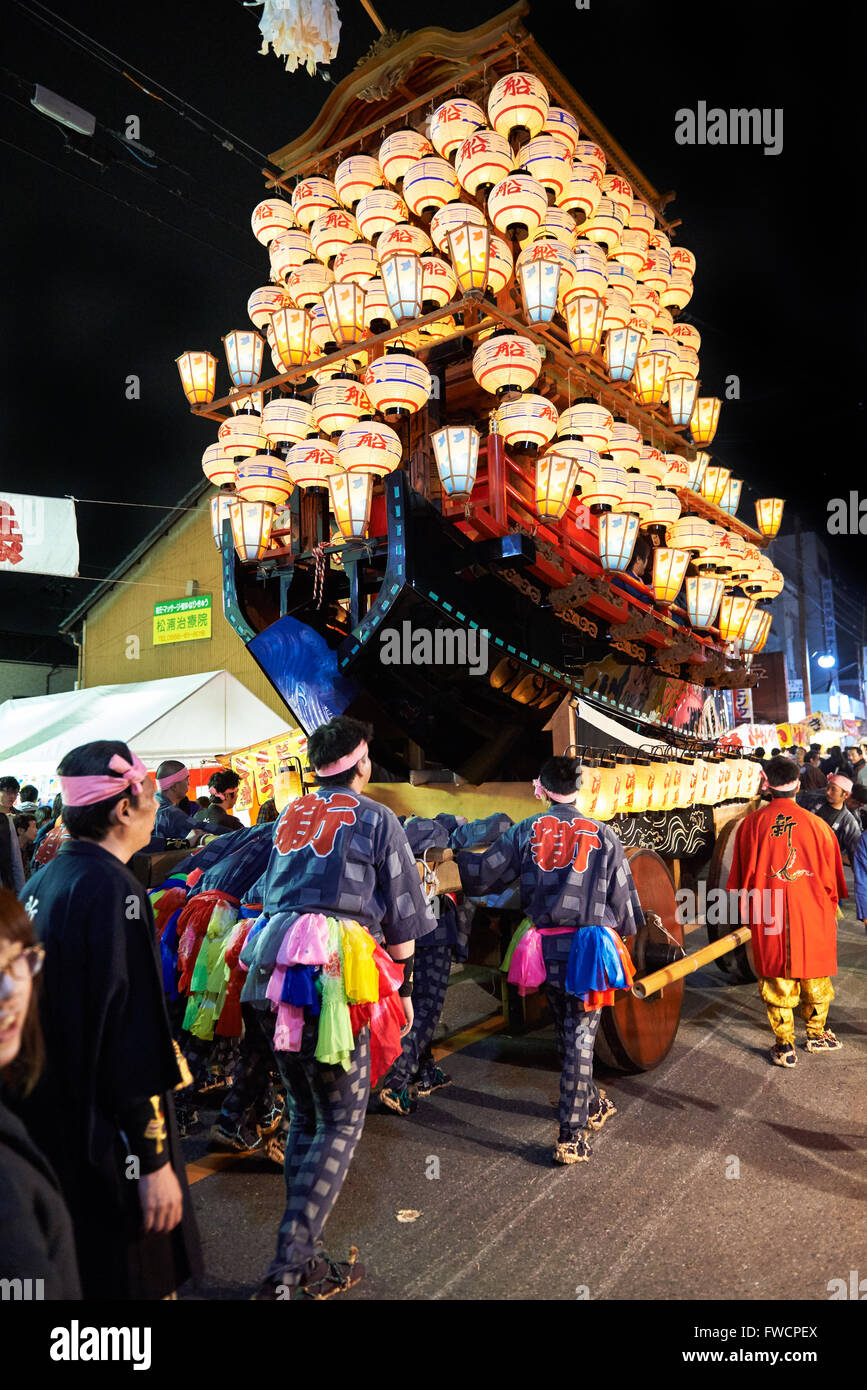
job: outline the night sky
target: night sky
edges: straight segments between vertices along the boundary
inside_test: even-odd
[[[268,282],[268,256],[249,230],[249,215],[264,193],[260,158],[306,130],[331,88],[321,75],[287,74],[277,57],[259,55],[258,15],[235,0],[190,0],[119,6],[82,2],[64,4],[60,25],[34,0],[12,0],[5,8],[2,98],[3,485],[10,490],[171,507],[201,479],[200,454],[216,435],[214,425],[189,416],[173,358],[187,347],[206,346],[219,357],[218,395],[228,383],[220,338],[247,323],[246,301],[253,288]],[[534,5],[524,22],[653,185],[678,194],[665,213],[683,220],[676,237],[698,256],[695,297],[683,316],[700,328],[702,394],[720,394],[728,374],[740,376],[741,400],[725,401],[712,454],[745,482],[739,515],[754,525],[753,498],[776,494],[788,500],[784,532],[800,510],[804,528],[825,532],[828,500],[864,485],[864,258],[858,208],[863,198],[862,74],[855,69],[864,44],[848,6],[662,3],[592,0],[587,11],[560,0]],[[776,157],[750,146],[683,147],[674,140],[676,110],[707,106],[783,108],[783,151]],[[1,575],[0,634],[34,634],[34,648],[89,591],[85,581]],[[101,580],[164,514],[156,509],[83,505],[78,509],[82,576]],[[405,30],[426,21],[457,30],[481,23],[506,7],[497,0],[446,0],[429,8],[376,0],[384,23]],[[340,0],[341,44],[330,78],[340,81],[378,35],[358,0]],[[28,105],[36,81],[94,114],[98,128],[92,140],[66,130]],[[840,585],[858,608],[865,602],[863,538],[827,537]],[[129,66],[173,92],[188,120],[145,94],[121,74]],[[119,141],[130,115],[140,117],[144,164]],[[75,43],[105,45],[108,67]],[[124,398],[128,375],[140,377],[140,400]]]

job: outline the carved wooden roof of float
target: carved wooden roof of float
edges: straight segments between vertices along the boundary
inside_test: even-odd
[[[400,36],[391,31],[376,41],[371,52],[330,94],[312,125],[298,138],[269,155],[270,162],[285,172],[279,179],[264,171],[270,185],[289,185],[295,177],[319,170],[324,174],[327,165],[383,138],[383,128],[418,122],[426,107],[446,99],[460,83],[462,93],[486,107],[485,90],[518,66],[539,76],[548,90],[552,103],[570,109],[578,120],[582,138],[592,139],[603,150],[609,167],[628,180],[637,194],[657,211],[660,227],[669,231],[673,225],[661,213],[671,194],[663,195],[646,178],[520,21],[530,8],[526,0],[521,0],[478,28],[458,33],[433,26]]]

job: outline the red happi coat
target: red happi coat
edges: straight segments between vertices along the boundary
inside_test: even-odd
[[[838,900],[848,896],[838,841],[826,823],[788,797],[776,799],[745,817],[737,833],[727,889],[759,890],[748,904],[742,904],[742,921],[750,923],[757,973],[760,977],[798,979],[830,976],[836,973],[836,911]]]

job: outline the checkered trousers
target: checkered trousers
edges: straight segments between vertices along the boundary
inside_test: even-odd
[[[413,1026],[403,1040],[402,1052],[382,1084],[385,1088],[399,1090],[406,1088],[415,1077],[432,1040],[434,1031],[441,1015],[451,967],[452,949],[449,944],[440,944],[426,949],[421,943],[416,947],[412,998],[414,1017]]]
[[[555,1023],[558,1051],[562,1065],[558,1114],[561,1142],[574,1140],[587,1126],[589,1113],[598,1109],[599,1103],[598,1091],[593,1079],[593,1056],[595,1040],[601,1017],[601,1009],[586,1011],[581,1000],[548,983],[545,990]]]

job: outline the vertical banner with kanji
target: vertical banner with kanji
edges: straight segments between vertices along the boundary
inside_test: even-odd
[[[2,491],[0,495],[0,572],[30,572],[74,577],[78,575],[79,552],[74,500],[67,498],[49,498]]]

